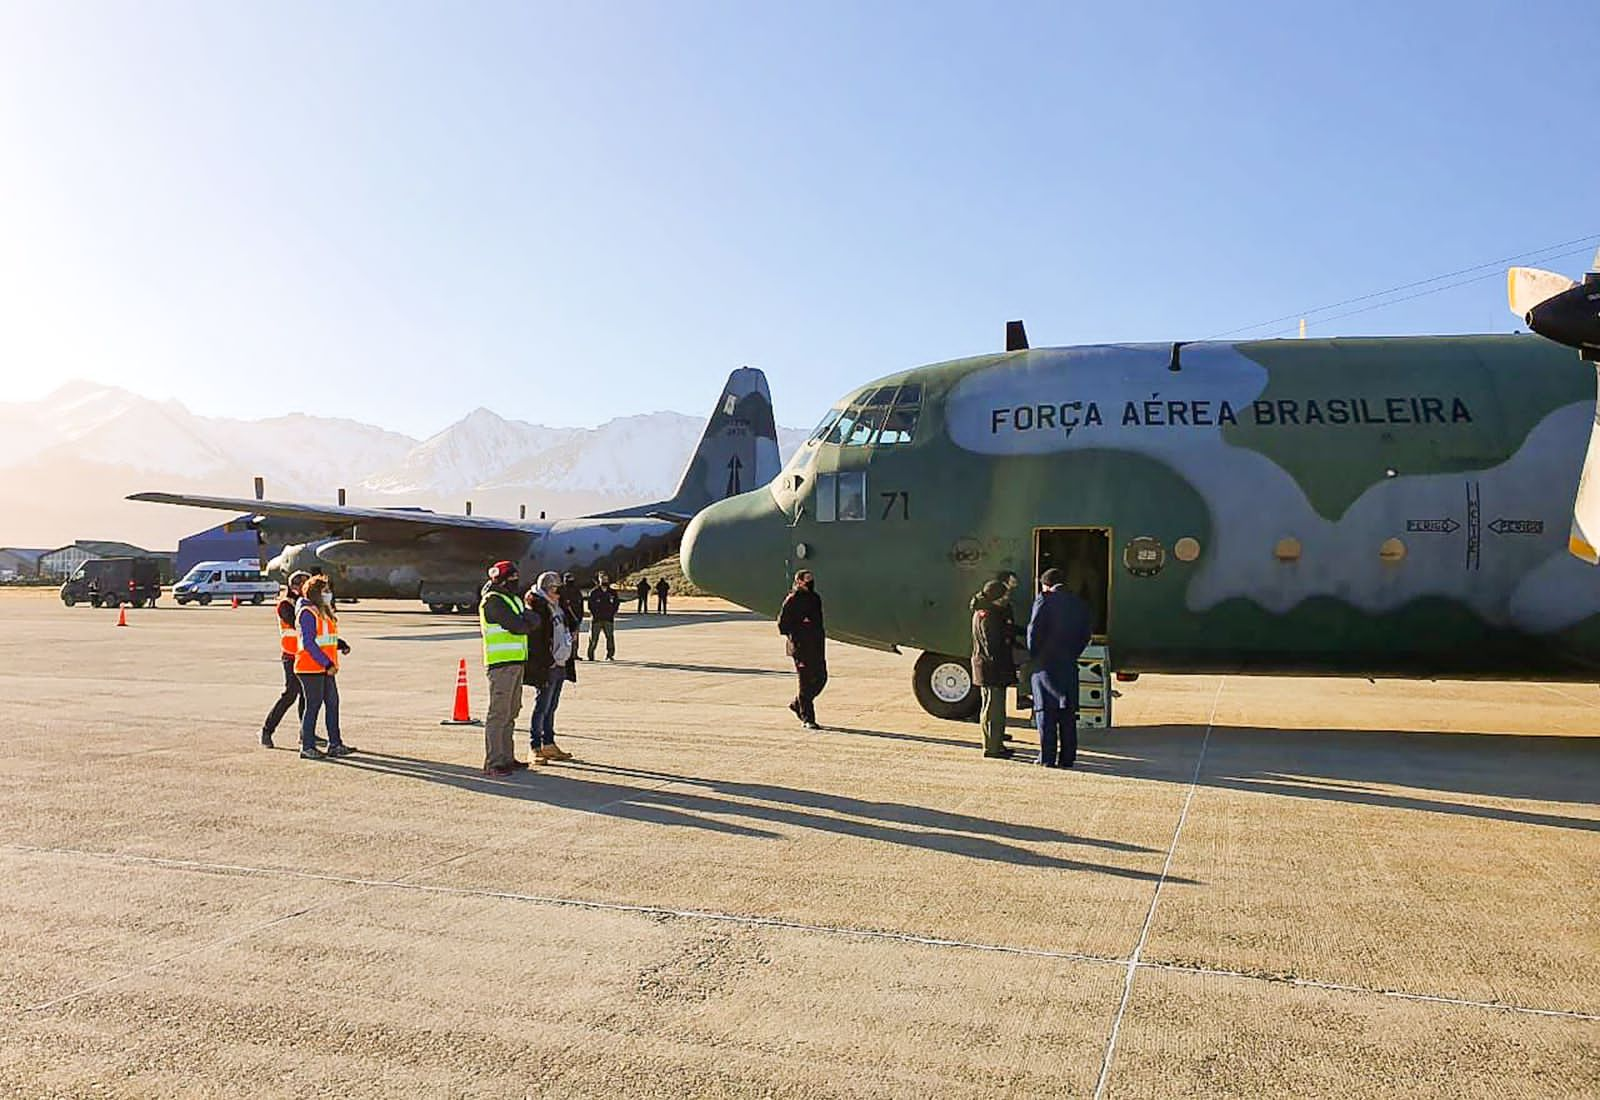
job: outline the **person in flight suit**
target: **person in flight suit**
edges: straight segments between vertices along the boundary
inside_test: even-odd
[[[793,588],[783,602],[778,622],[778,631],[786,637],[786,650],[794,663],[798,680],[798,696],[788,705],[807,729],[820,729],[816,717],[814,702],[826,686],[828,677],[825,648],[826,638],[821,597],[815,591],[814,575],[808,570],[800,570],[796,575]]]
[[[294,667],[298,649],[298,635],[295,610],[304,583],[310,579],[310,574],[297,570],[288,578],[285,595],[278,602],[276,610],[284,685],[282,692],[265,718],[260,734],[260,743],[263,747],[274,748],[273,735],[291,705],[297,705],[299,714],[303,716],[305,702]]]
[[[603,572],[597,575],[595,586],[588,597],[588,605],[592,621],[587,656],[590,661],[594,661],[599,637],[603,632],[606,642],[606,661],[614,661],[615,647],[615,635],[614,622],[621,598],[611,586],[609,576]]]
[[[1013,654],[1015,626],[1011,616],[1007,591],[1002,581],[990,580],[972,600],[972,675],[981,695],[980,723],[982,731],[984,757],[1008,759],[1013,753],[1005,746],[1005,728],[1007,713],[1007,694],[1017,677]]]
[[[1072,768],[1077,748],[1078,659],[1092,634],[1089,605],[1065,587],[1065,578],[1060,569],[1050,568],[1041,576],[1042,591],[1034,602],[1027,632],[1028,652],[1033,665],[1032,683],[1035,721],[1040,736],[1040,764],[1047,767]]]

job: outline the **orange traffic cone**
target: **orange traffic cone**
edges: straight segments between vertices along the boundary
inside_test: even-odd
[[[452,716],[448,719],[440,721],[442,725],[470,725],[477,726],[483,724],[478,720],[471,718],[470,713],[468,694],[467,665],[466,659],[462,658],[459,663]]]
[[[119,615],[115,625],[118,627],[124,627],[128,626],[126,614],[126,604],[119,605]]]
[[[231,605],[233,609],[238,609],[240,606],[239,596],[235,595],[232,598]]]

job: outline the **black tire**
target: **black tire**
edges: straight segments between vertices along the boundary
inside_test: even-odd
[[[211,603],[212,599],[211,595],[208,593],[204,593],[197,598],[197,602],[202,606],[207,606]]]
[[[969,658],[926,652],[918,658],[913,671],[913,690],[917,701],[925,711],[937,718],[954,721],[968,721],[977,716],[981,702],[980,694],[972,679]]]
[[[74,607],[78,599],[73,595],[67,595],[62,597],[65,606],[69,608]]]
[[[454,606],[449,604],[430,603],[427,605],[430,612],[434,614],[444,614],[454,612]]]
[[[119,597],[114,594],[101,596],[101,606],[108,609],[114,609],[118,607],[120,603]]]
[[[261,605],[264,600],[264,596],[261,594],[257,594],[252,596],[250,601],[252,605],[257,606]]]
[[[175,597],[175,601],[178,606],[184,606],[188,603],[188,599],[184,597]]]

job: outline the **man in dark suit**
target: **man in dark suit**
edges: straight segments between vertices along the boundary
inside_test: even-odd
[[[1041,592],[1034,602],[1027,631],[1028,652],[1034,669],[1031,677],[1035,720],[1040,740],[1040,765],[1067,768],[1074,766],[1077,745],[1078,659],[1092,634],[1090,608],[1081,598],[1066,589],[1061,569],[1050,568],[1041,576]]]

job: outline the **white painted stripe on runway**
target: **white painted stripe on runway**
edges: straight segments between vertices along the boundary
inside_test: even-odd
[[[1214,724],[1216,711],[1226,679],[1220,677],[1195,767],[1166,856],[1162,871],[1153,891],[1151,901],[1135,949],[1128,958],[1121,1000],[1109,1034],[1094,1094],[1095,1100],[1102,1100],[1109,1077],[1122,1022],[1131,998],[1131,991],[1162,891],[1169,874],[1177,846],[1193,800]]]
[[[320,882],[372,889],[389,889],[444,896],[488,899],[695,921],[705,921],[858,939],[896,942],[910,945],[978,951],[1048,960],[1142,969],[1288,985],[1537,1016],[1600,1022],[1600,1014],[1457,998],[1215,968],[984,942],[720,912],[525,893],[466,886],[453,886],[406,881],[411,877],[470,856],[483,849],[462,852],[397,879],[374,879],[328,873],[68,848],[11,844],[4,849],[20,853],[68,856],[188,872]],[[234,943],[262,929],[333,904],[329,901],[269,921],[240,933],[177,954],[92,986],[28,1007],[35,1012],[87,995],[133,975],[149,972],[168,962]]]

